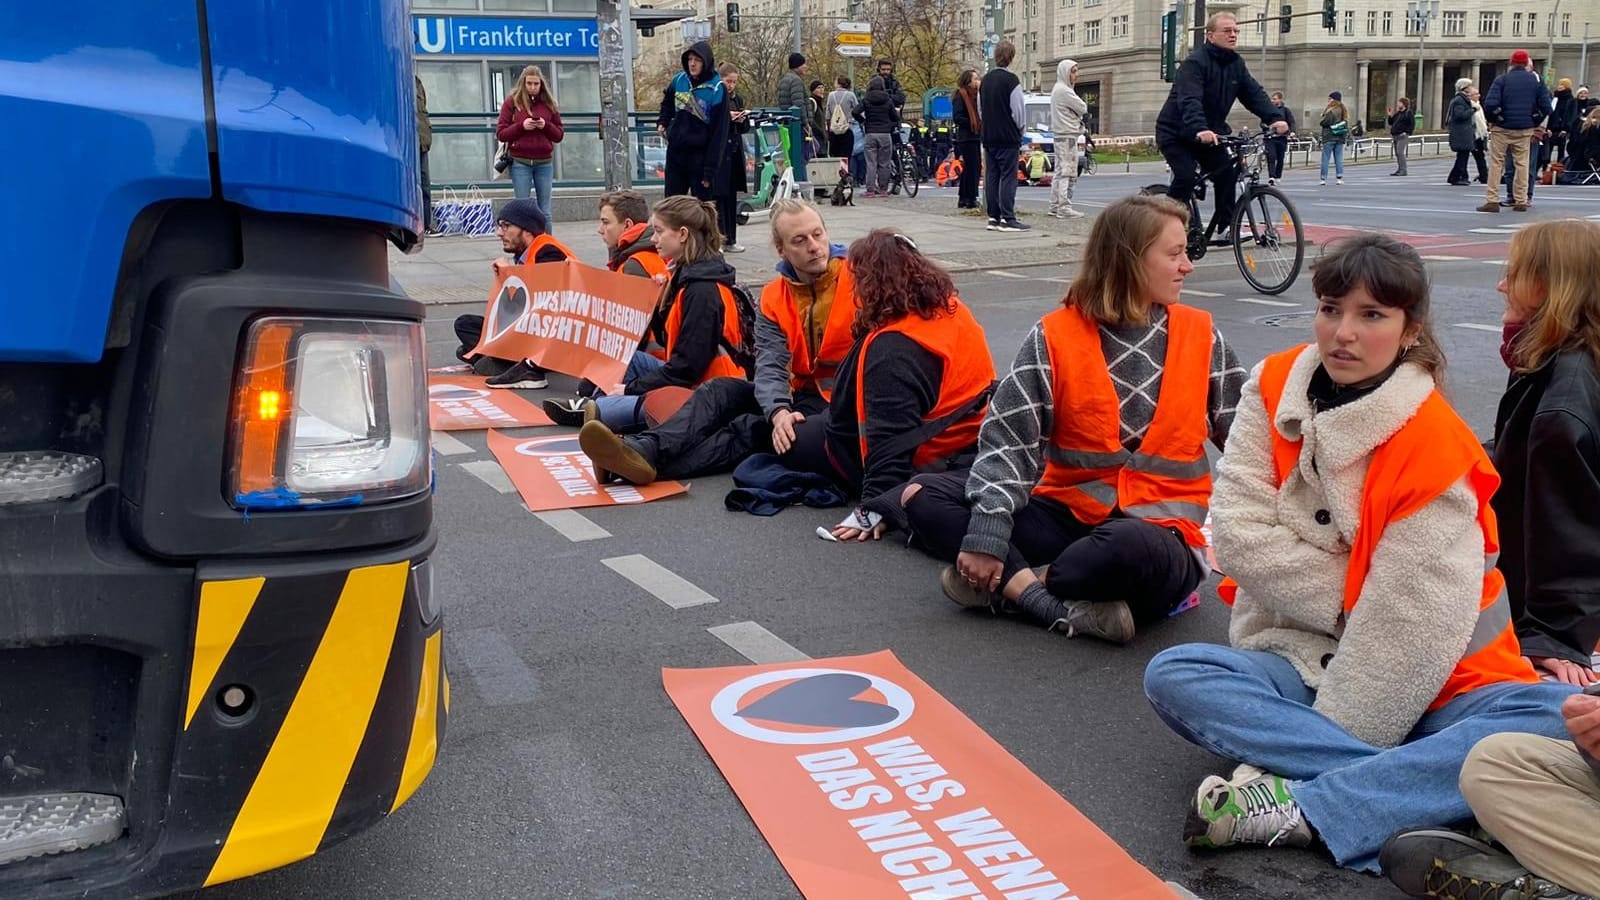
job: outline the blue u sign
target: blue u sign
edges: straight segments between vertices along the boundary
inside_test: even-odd
[[[421,55],[501,55],[557,57],[590,57],[598,54],[599,36],[596,20],[576,18],[503,18],[415,15],[413,19],[416,54]]]

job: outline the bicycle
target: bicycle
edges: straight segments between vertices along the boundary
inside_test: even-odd
[[[1199,261],[1211,246],[1232,246],[1236,262],[1246,281],[1260,294],[1275,295],[1287,290],[1298,276],[1305,257],[1305,235],[1297,212],[1286,196],[1275,187],[1260,184],[1264,160],[1263,143],[1266,128],[1256,135],[1220,135],[1219,144],[1230,151],[1230,160],[1223,165],[1237,167],[1239,177],[1231,232],[1222,233],[1228,226],[1214,214],[1203,229],[1199,202],[1205,198],[1206,186],[1223,167],[1203,173],[1188,204],[1190,209],[1187,254],[1191,261]],[[1152,185],[1144,193],[1166,193],[1166,186]]]
[[[890,194],[903,190],[905,196],[914,198],[918,192],[922,178],[915,152],[907,143],[895,143],[893,150],[893,163],[891,171]]]

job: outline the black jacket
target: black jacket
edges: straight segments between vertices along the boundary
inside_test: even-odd
[[[1287,144],[1289,133],[1295,130],[1297,123],[1292,113],[1286,105],[1274,104],[1273,108],[1280,120],[1287,123],[1289,131],[1281,135],[1275,134],[1268,135],[1267,140]]]
[[[1551,130],[1557,134],[1567,133],[1577,128],[1578,122],[1578,106],[1574,93],[1571,89],[1559,89],[1553,93],[1554,107],[1548,123]]]
[[[1005,150],[1020,148],[1022,141],[1022,129],[1012,116],[1011,100],[1013,93],[1020,88],[1020,82],[1016,75],[1007,69],[996,68],[984,75],[979,88],[979,115],[981,119],[981,140],[985,147]]]
[[[1446,123],[1449,133],[1449,147],[1454,152],[1469,152],[1475,149],[1476,134],[1474,122],[1475,111],[1465,92],[1458,92],[1451,99],[1446,116]]]
[[[1193,144],[1199,132],[1209,130],[1219,134],[1232,133],[1227,118],[1235,102],[1239,102],[1268,125],[1282,118],[1265,91],[1250,74],[1244,60],[1236,53],[1208,42],[1195,49],[1181,65],[1167,99],[1157,117],[1156,134],[1158,141],[1182,140]]]
[[[709,43],[701,41],[693,45],[679,56],[683,72],[669,81],[665,89],[657,123],[666,129],[668,165],[696,166],[700,180],[713,184],[727,143],[727,134],[730,123],[726,99],[727,93],[716,73],[714,57]],[[689,82],[687,61],[690,54],[698,55],[703,62],[701,74],[693,83],[693,93],[698,113],[679,108],[678,89]]]
[[[899,111],[906,103],[906,95],[900,83],[895,75],[891,74],[885,76],[875,76],[884,78],[884,88],[895,108]]]
[[[1567,170],[1580,171],[1591,169],[1600,169],[1600,127],[1585,129],[1579,128],[1570,133],[1567,150],[1569,155],[1566,165]]]
[[[862,122],[864,133],[892,133],[900,126],[899,114],[892,97],[886,90],[868,90],[863,95],[854,115],[856,119]]]
[[[1562,658],[1587,665],[1600,637],[1600,371],[1586,350],[1566,350],[1535,371],[1513,376],[1499,405],[1492,456],[1503,481],[1491,502],[1498,519],[1501,548],[1499,566],[1506,579],[1516,629],[1525,656]]]
[[[1386,118],[1391,136],[1410,135],[1415,131],[1415,113],[1411,108],[1398,109]]]
[[[751,129],[750,121],[731,122],[731,113],[745,109],[744,100],[736,93],[729,93],[726,107],[730,117],[725,150],[720,165],[717,178],[713,183],[713,195],[729,197],[736,197],[738,193],[749,190],[744,137]]]
[[[894,437],[919,429],[938,401],[943,379],[943,364],[938,357],[904,334],[890,333],[874,338],[867,353],[863,399],[870,412],[866,422],[868,454],[863,462],[860,451],[860,424],[863,419],[856,402],[856,379],[861,341],[857,341],[841,362],[830,406],[827,436],[835,457],[850,467],[859,466],[863,473],[859,496],[865,501],[872,501],[916,475],[913,459],[917,448],[909,447],[891,457],[879,451]],[[875,511],[887,514],[890,510],[872,506]]]
[[[663,347],[667,345],[665,325],[674,305],[683,304],[683,312],[678,336],[670,356],[662,367],[649,372],[625,386],[625,394],[638,395],[665,386],[695,387],[719,351],[723,328],[723,303],[718,284],[734,285],[737,272],[720,257],[712,257],[689,264],[676,272],[667,290],[672,302],[658,311],[650,326],[656,342]]]
[[[978,129],[971,120],[966,104],[961,95],[960,88],[951,95],[953,121],[956,127],[954,143],[967,143],[980,141],[981,137]],[[974,98],[975,109],[979,98]]]

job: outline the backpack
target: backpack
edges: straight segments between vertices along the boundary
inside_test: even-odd
[[[740,340],[737,346],[730,345],[725,337],[719,337],[719,344],[729,355],[733,362],[745,371],[747,380],[753,381],[755,377],[755,360],[756,302],[747,288],[736,283],[728,287],[733,298],[738,317],[740,336]]]
[[[851,117],[845,112],[843,103],[834,104],[830,114],[829,125],[830,132],[834,134],[844,134],[851,131]]]

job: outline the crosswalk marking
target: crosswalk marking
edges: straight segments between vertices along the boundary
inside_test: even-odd
[[[602,560],[602,563],[671,607],[677,609],[719,602],[715,597],[640,553]]]
[[[1003,277],[1018,279],[1027,279],[1029,276],[1023,274],[1011,272],[1003,270],[985,270],[987,274]]]
[[[1260,305],[1289,308],[1298,306],[1298,303],[1250,297],[1244,297],[1242,298],[1235,298],[1237,302],[1248,303]]]
[[[1500,334],[1503,330],[1503,326],[1481,324],[1477,323],[1454,323],[1454,327],[1495,333]]]
[[[461,468],[478,478],[502,494],[514,493],[516,489],[509,477],[497,461],[491,460],[478,460],[461,464]]]
[[[1181,294],[1210,298],[1217,298],[1225,296],[1221,293],[1195,289],[1185,288],[1180,291]]]
[[[813,658],[789,644],[759,624],[751,621],[745,621],[710,627],[707,631],[754,663],[761,664],[804,661]]]
[[[575,510],[567,509],[535,512],[534,516],[572,542],[579,542],[603,539],[612,537],[611,533]]]
[[[432,446],[442,455],[449,456],[467,454],[473,452],[471,447],[445,432],[437,431],[431,431]]]

